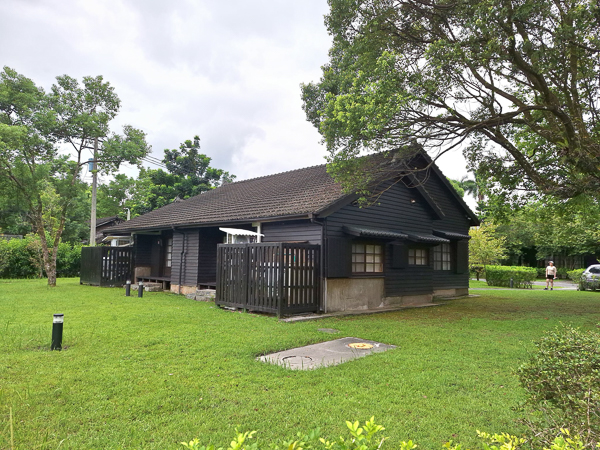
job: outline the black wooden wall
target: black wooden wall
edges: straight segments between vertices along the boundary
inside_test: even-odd
[[[435,215],[425,199],[415,188],[408,188],[402,183],[388,183],[382,187],[383,193],[374,206],[362,208],[352,204],[344,207],[326,218],[326,238],[339,248],[344,238],[349,246],[354,238],[343,232],[342,226],[351,225],[415,233],[432,234],[433,229],[468,234],[470,224],[463,208],[437,177],[433,173],[425,186],[445,215],[443,219],[434,219]],[[399,269],[397,262],[393,265],[393,245],[389,244],[390,240],[381,240],[380,243],[385,244],[385,262],[384,269],[386,296],[429,294],[435,289],[468,287],[468,273],[456,273],[456,270],[448,271],[434,271],[432,253],[429,266],[405,266]],[[339,249],[335,251],[326,250],[326,267],[336,267],[335,258],[343,253]],[[339,276],[339,270],[327,276]],[[401,251],[401,247],[396,247],[397,252]],[[410,245],[418,248],[418,243]],[[359,238],[364,241],[370,238]]]
[[[313,223],[309,220],[296,220],[298,221],[276,222],[267,222],[262,224],[262,233],[264,236],[261,242],[304,242],[312,244],[321,244],[323,228],[320,224]]]
[[[185,230],[175,230],[173,236],[173,246],[171,276],[171,284],[175,285],[179,285],[180,281],[180,272],[181,274],[181,286],[195,286],[197,283],[199,246],[200,238],[200,233],[199,229],[187,229]]]
[[[200,235],[198,259],[198,269],[197,280],[198,284],[211,283],[216,283],[217,257],[217,245],[222,243],[225,236],[225,233],[216,228],[200,228]]]

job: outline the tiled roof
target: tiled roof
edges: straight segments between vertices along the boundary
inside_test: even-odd
[[[307,215],[316,213],[345,196],[340,186],[327,174],[326,164],[227,184],[182,201],[175,202],[143,215],[110,228],[110,233],[151,229],[169,228],[175,226],[214,224],[223,224],[230,222]]]

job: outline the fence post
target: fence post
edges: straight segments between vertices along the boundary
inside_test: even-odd
[[[243,253],[243,285],[242,283],[243,289],[243,312],[247,312],[248,299],[249,291],[250,253],[251,255],[250,248],[250,244],[244,244],[242,255]]]
[[[277,265],[278,269],[277,278],[278,278],[277,297],[277,318],[280,319],[282,315],[284,309],[283,304],[284,288],[283,286],[285,269],[284,264],[283,243],[279,243],[278,248],[279,249]]]

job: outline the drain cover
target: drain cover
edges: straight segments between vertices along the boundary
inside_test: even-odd
[[[372,349],[374,346],[372,344],[361,342],[356,342],[348,344],[348,347],[356,349],[364,349],[362,350]]]
[[[313,359],[307,356],[286,356],[288,357],[281,358],[282,364],[291,368],[301,367],[308,367],[312,366]]]

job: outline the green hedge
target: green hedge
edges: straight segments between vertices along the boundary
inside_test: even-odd
[[[38,236],[29,235],[22,239],[12,239],[8,241],[0,238],[0,278],[16,279],[23,278],[40,278],[45,276],[42,259],[41,246]],[[79,276],[81,252],[81,245],[72,246],[66,243],[60,243],[58,248],[57,261],[57,277],[74,277]]]
[[[518,288],[522,288],[534,281],[537,276],[537,268],[514,266],[486,266],[486,280],[488,285],[495,286],[509,287],[511,278],[513,281],[513,287]]]
[[[579,282],[583,273],[586,269],[576,269],[567,272],[567,277],[571,280],[575,282]]]

